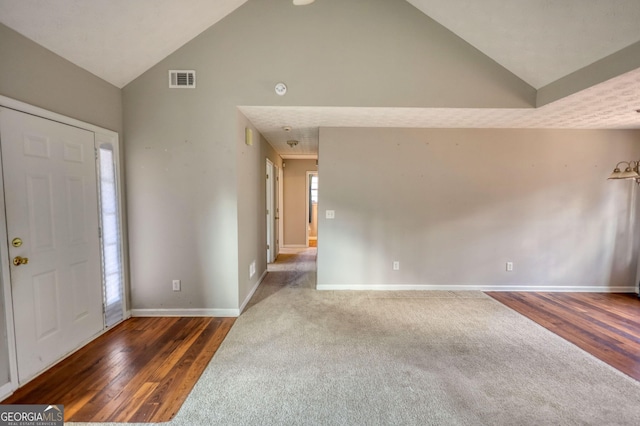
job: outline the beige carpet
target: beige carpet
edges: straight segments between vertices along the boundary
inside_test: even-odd
[[[315,281],[315,249],[309,249],[298,255],[284,254],[262,284],[248,308],[238,320],[172,423],[178,425],[597,425],[640,425],[640,384],[480,292],[320,292],[313,289]]]

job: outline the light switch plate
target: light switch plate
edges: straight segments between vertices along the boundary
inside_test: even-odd
[[[326,210],[326,219],[334,219],[335,217],[335,210]]]

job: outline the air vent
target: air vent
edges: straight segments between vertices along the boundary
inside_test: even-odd
[[[196,88],[195,70],[169,70],[169,88]]]

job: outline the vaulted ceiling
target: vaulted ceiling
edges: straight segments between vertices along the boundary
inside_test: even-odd
[[[515,1],[493,0],[407,0],[414,6],[505,67],[535,88],[539,88],[640,40],[640,2],[636,0],[521,0]],[[74,63],[118,87],[122,87],[247,1],[243,0],[58,0],[45,2],[40,0],[0,0],[0,22]]]
[[[538,89],[640,41],[640,0],[521,0],[515,1],[493,0],[406,0],[411,4],[532,86]],[[244,4],[248,0],[58,0],[45,2],[40,0],[0,0],[0,22],[68,60],[116,86],[121,88],[202,32]],[[245,115],[259,123],[277,120],[279,125],[293,118],[276,112],[245,108]],[[353,122],[348,117],[358,117],[356,112],[342,111],[341,120],[331,120],[326,109],[322,116],[316,115],[305,125],[338,125],[343,122]],[[626,89],[628,105],[614,104],[621,109],[630,110],[640,93],[636,83]],[[632,122],[601,124],[612,127],[640,127],[640,118]],[[277,136],[271,129],[258,125],[260,130],[272,135],[272,144],[287,136]],[[496,123],[497,115],[484,123]],[[312,13],[314,5],[304,6]],[[404,110],[395,115],[406,117]],[[420,114],[422,122],[430,121]],[[398,117],[398,122],[408,121]]]

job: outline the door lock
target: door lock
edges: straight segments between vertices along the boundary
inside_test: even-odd
[[[12,246],[15,247],[20,247],[22,245],[23,241],[19,238],[14,238],[12,241]]]
[[[19,256],[16,256],[13,260],[13,264],[16,266],[24,265],[28,264],[29,260],[28,258],[24,258]]]

